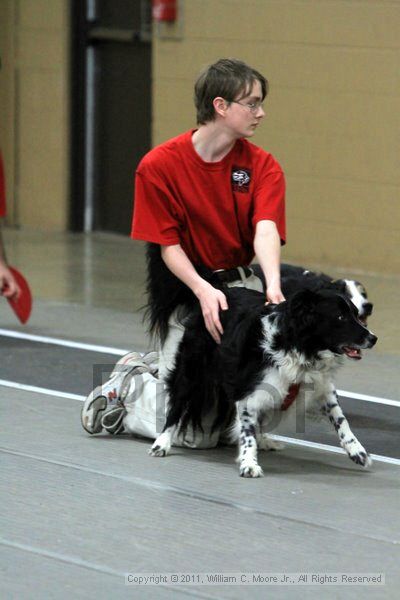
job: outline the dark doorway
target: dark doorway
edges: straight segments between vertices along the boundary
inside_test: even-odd
[[[72,182],[71,228],[77,230],[101,230],[128,234],[130,230],[132,210],[134,171],[142,156],[149,150],[151,141],[151,67],[150,0],[77,0],[72,3]]]

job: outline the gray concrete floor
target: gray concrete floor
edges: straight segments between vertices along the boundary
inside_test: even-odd
[[[147,456],[149,441],[130,437],[88,436],[79,425],[80,401],[0,385],[0,409],[2,414],[0,483],[2,512],[0,519],[1,593],[5,598],[171,598],[175,597],[228,598],[356,598],[397,598],[399,582],[399,466],[378,462],[368,471],[361,471],[343,455],[290,445],[282,452],[264,454],[261,460],[266,477],[252,481],[239,479],[234,461],[235,449],[195,450],[175,449],[169,458],[156,460]],[[24,272],[32,286],[35,301],[33,314],[27,326],[19,326],[5,301],[0,302],[0,328],[121,348],[144,350],[149,348],[139,309],[143,302],[144,261],[142,244],[114,235],[65,235],[5,231],[9,261]],[[358,364],[348,363],[339,375],[338,388],[398,400],[399,278],[395,276],[343,272],[328,265],[318,266],[334,276],[355,276],[366,284],[376,309],[370,325],[380,338],[377,347]],[[84,395],[89,393],[94,364],[111,357],[40,345],[30,341],[14,341],[0,335],[0,378]],[[202,586],[198,585],[124,586],[124,573],[386,573],[385,587],[334,586]],[[362,403],[350,405],[355,418],[364,417],[363,444],[391,433],[391,448],[397,449],[395,432],[397,413],[392,421],[378,404],[366,421]],[[334,443],[328,434],[325,443]]]

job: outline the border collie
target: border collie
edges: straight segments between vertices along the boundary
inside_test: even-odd
[[[373,304],[368,300],[366,288],[359,282],[355,280],[345,279],[335,279],[324,273],[307,270],[303,267],[283,263],[281,266],[281,285],[284,296],[288,298],[301,289],[309,289],[315,291],[326,289],[330,289],[346,296],[351,300],[358,310],[359,319],[365,324],[367,323],[367,318],[372,314]],[[265,279],[262,271],[260,265],[252,263],[251,267],[253,271],[262,281],[265,289]]]
[[[340,443],[352,461],[365,467],[372,463],[367,452],[353,434],[339,404],[333,380],[334,373],[342,363],[344,355],[356,361],[361,358],[361,350],[373,346],[378,339],[359,321],[357,310],[348,298],[329,289],[317,291],[305,289],[295,293],[287,301],[277,305],[265,305],[264,294],[242,288],[224,289],[230,309],[221,313],[224,334],[219,345],[215,343],[205,328],[201,311],[196,307],[186,319],[186,330],[178,348],[174,367],[166,382],[169,395],[169,407],[164,430],[153,444],[149,453],[154,456],[166,456],[170,450],[172,437],[177,430],[182,434],[189,425],[201,430],[202,416],[213,409],[216,415],[213,428],[222,424],[236,402],[238,420],[233,429],[233,437],[239,440],[239,471],[241,476],[254,478],[262,475],[262,470],[257,461],[257,449],[273,448],[274,444],[265,433],[266,425],[275,411],[286,410],[295,389],[307,390],[306,407],[313,402],[331,422],[337,432]]]

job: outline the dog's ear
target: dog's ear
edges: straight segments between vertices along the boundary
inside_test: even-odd
[[[344,294],[346,293],[347,285],[344,279],[336,279],[331,281],[329,287],[328,285],[328,290],[332,285],[338,293]]]
[[[314,308],[320,298],[318,292],[315,292],[309,289],[302,289],[297,292],[293,295],[289,301],[291,309],[297,309],[295,308],[305,307]]]
[[[315,321],[315,308],[320,298],[319,293],[304,288],[303,290],[296,292],[288,302],[288,311],[292,322],[298,326],[303,326],[301,327],[312,325]]]

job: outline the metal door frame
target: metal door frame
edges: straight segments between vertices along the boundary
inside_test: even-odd
[[[89,232],[94,230],[95,204],[94,180],[97,162],[96,149],[96,56],[95,47],[97,42],[113,42],[135,44],[151,44],[151,0],[141,0],[141,21],[139,29],[127,29],[96,26],[97,14],[96,0],[72,0],[71,5],[71,136],[70,152],[71,178],[70,184],[71,196],[69,220],[71,230]]]

